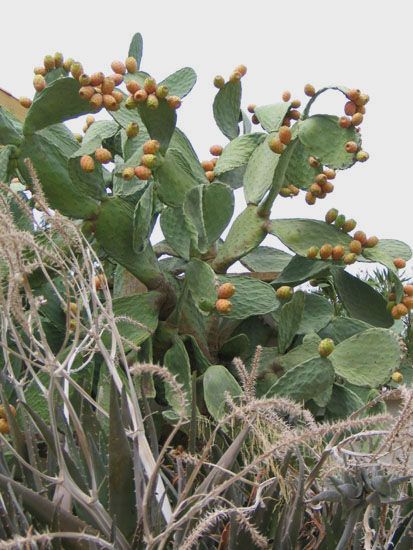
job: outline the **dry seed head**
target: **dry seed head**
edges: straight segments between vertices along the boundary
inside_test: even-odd
[[[224,283],[218,287],[218,298],[221,299],[228,299],[232,297],[235,293],[236,289],[234,285],[231,283]]]
[[[290,143],[292,136],[291,129],[286,126],[281,126],[279,129],[278,134],[279,140],[280,140],[282,144],[287,145]]]
[[[287,90],[283,92],[281,97],[284,102],[289,102],[291,98],[291,92]]]
[[[304,88],[304,93],[309,97],[311,97],[315,95],[316,91],[313,85],[311,84],[306,84]]]
[[[151,171],[148,167],[140,165],[140,166],[135,167],[134,172],[136,176],[138,179],[143,180],[148,180],[152,176],[152,172]]]
[[[125,66],[128,72],[131,73],[136,73],[138,69],[137,61],[136,60],[133,56],[129,56],[126,60],[125,62]]]
[[[105,164],[109,163],[112,159],[112,155],[111,153],[108,149],[104,148],[100,148],[96,149],[95,154],[95,160],[101,164]]]
[[[230,312],[232,308],[232,305],[230,301],[226,299],[218,299],[215,303],[215,308],[217,312],[222,314],[226,314]]]

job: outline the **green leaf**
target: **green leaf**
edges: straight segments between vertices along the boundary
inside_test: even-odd
[[[241,84],[239,81],[235,82],[228,81],[218,92],[215,97],[213,104],[213,114],[218,127],[229,140],[236,138],[239,134],[239,122],[241,98]]]
[[[411,259],[412,255],[412,251],[409,245],[399,240],[387,239],[380,239],[377,245],[372,248],[364,248],[362,253],[365,258],[371,261],[381,263],[393,271],[397,271],[393,263],[393,259],[398,258],[402,258],[407,261]]]
[[[291,156],[290,161],[286,173],[286,180],[288,184],[292,184],[299,188],[306,190],[315,181],[316,175],[322,172],[322,167],[314,168],[309,165],[308,160],[310,153],[302,143],[299,140]]]
[[[208,411],[214,419],[218,422],[225,414],[226,398],[227,394],[234,399],[242,395],[242,389],[234,378],[224,366],[218,365],[213,365],[207,369],[203,377],[204,398]]]
[[[188,354],[182,340],[178,337],[176,337],[172,346],[166,353],[164,357],[164,365],[172,375],[176,377],[177,382],[182,385],[182,390],[185,396],[186,404],[186,414],[190,416],[191,410],[192,395],[191,374],[190,363]],[[176,413],[180,412],[180,400],[176,394],[174,389],[169,383],[165,382],[165,395],[166,399]]]
[[[280,312],[278,327],[278,348],[280,353],[285,353],[297,333],[302,320],[304,310],[305,298],[305,294],[299,290],[293,296],[290,301],[283,305]]]
[[[136,33],[133,37],[130,44],[128,52],[128,57],[133,57],[135,58],[137,62],[138,70],[139,70],[143,52],[143,39],[141,34],[140,33]]]
[[[185,97],[191,91],[195,84],[197,79],[196,73],[193,69],[189,67],[185,67],[175,72],[164,79],[159,85],[167,85],[169,93],[168,95],[177,96],[181,98]]]
[[[273,183],[274,175],[277,165],[281,157],[281,155],[275,153],[270,149],[268,144],[273,135],[272,133],[255,149],[250,158],[245,173],[243,182],[245,199],[247,203],[258,204]]]
[[[220,285],[227,282],[232,283],[236,288],[235,294],[231,297],[232,309],[225,317],[235,319],[243,319],[257,315],[264,315],[273,311],[280,305],[273,288],[268,284],[252,277],[247,277],[235,275],[219,276]]]
[[[184,214],[190,225],[197,229],[198,237],[197,248],[202,253],[206,253],[211,245],[220,237],[223,231],[230,221],[232,217],[234,206],[234,199],[233,192],[229,186],[221,183],[213,183],[205,185],[199,185],[188,192],[186,196],[183,208]]]
[[[397,335],[388,330],[381,328],[371,328],[355,335],[345,340],[336,346],[333,352],[329,357],[332,362],[336,374],[340,376],[350,383],[359,386],[376,387],[386,383],[389,379],[393,371],[398,368],[400,361],[400,348]]]
[[[333,246],[342,245],[347,248],[352,239],[348,234],[341,231],[334,226],[321,221],[306,219],[292,218],[290,219],[280,219],[271,221],[269,232],[280,239],[286,246],[301,256],[306,256],[308,249],[312,246],[316,246],[320,248],[324,243],[329,243]]]
[[[215,277],[215,273],[207,263],[197,259],[193,259],[187,264],[185,275],[185,279],[190,290],[193,299],[199,310],[203,313],[205,313],[205,307],[210,303],[213,308],[217,297],[217,293]]]
[[[169,106],[165,99],[159,99],[159,106],[155,109],[148,108],[146,103],[139,103],[138,110],[141,118],[151,138],[160,141],[160,153],[165,153],[168,147],[175,128],[177,116],[176,111]]]
[[[133,235],[134,231],[133,220],[134,209],[132,205],[126,201],[118,197],[113,197],[102,203],[96,223],[95,235],[101,245],[108,255],[114,259],[144,283],[155,280],[161,277],[156,258],[151,248],[149,243],[147,243],[143,252],[139,254],[135,253],[133,249]]]
[[[383,296],[367,283],[345,271],[340,269],[333,270],[334,284],[341,301],[350,316],[363,321],[371,325],[381,327],[389,327],[393,325],[393,319],[387,308],[387,303]]]
[[[225,241],[223,245],[219,247],[218,253],[212,265],[215,271],[220,272],[225,271],[230,265],[256,248],[264,239],[267,233],[264,227],[265,221],[258,213],[258,207],[254,205],[248,205],[246,209],[236,218],[232,225]]]
[[[240,136],[230,141],[223,151],[214,169],[216,176],[218,176],[239,167],[247,164],[251,156],[256,148],[264,138],[264,134],[260,133],[253,133]]]
[[[152,226],[154,206],[154,192],[153,185],[149,184],[136,205],[133,217],[133,248],[137,253],[141,252],[147,240],[150,236]]]
[[[269,390],[266,396],[269,397],[276,395],[287,397],[298,402],[303,402],[312,399],[320,406],[325,406],[330,398],[334,380],[334,371],[331,363],[327,358],[315,357],[288,370]]]
[[[302,363],[303,363],[313,358],[319,357],[318,347],[321,339],[316,333],[310,333],[303,339],[303,343],[295,347],[285,354],[278,357],[279,364],[286,371],[291,369]]]
[[[268,133],[278,131],[288,111],[291,106],[291,102],[284,102],[282,103],[273,104],[261,106],[255,108],[254,113],[257,117],[261,125]]]
[[[333,305],[324,297],[313,293],[306,293],[305,296],[304,310],[300,325],[297,331],[300,334],[305,334],[311,332],[317,332],[327,325],[332,318],[334,313]]]
[[[363,321],[346,317],[339,317],[332,319],[332,321],[319,332],[320,338],[332,338],[336,344],[356,334],[373,327],[371,325]]]
[[[352,413],[361,408],[364,404],[358,395],[345,386],[338,384],[334,384],[333,387],[331,399],[327,405],[327,414],[329,418],[338,419],[342,418],[347,419]]]
[[[182,208],[175,208],[167,206],[161,213],[160,222],[161,229],[167,242],[177,254],[188,261],[190,257],[191,243],[196,242],[197,234],[193,229],[192,225],[187,223]]]
[[[313,278],[322,277],[328,275],[330,268],[329,263],[321,260],[314,260],[306,258],[305,257],[296,255],[291,260],[282,272],[275,282],[277,287],[284,285],[295,286]]]
[[[298,135],[300,141],[308,150],[311,155],[319,159],[321,163],[335,169],[347,169],[355,163],[355,154],[346,152],[345,148],[346,142],[353,141],[360,145],[361,139],[359,134],[354,127],[346,128],[339,127],[339,117],[328,115],[315,115],[299,122]]]
[[[98,209],[98,203],[88,195],[89,188],[84,186],[80,181],[77,186],[72,180],[68,168],[68,157],[59,141],[59,146],[51,133],[37,133],[31,136],[27,136],[22,146],[22,157],[29,157],[35,169],[40,182],[51,207],[59,210],[62,214],[75,218],[87,218],[95,215]]]
[[[136,345],[140,344],[154,333],[158,324],[158,315],[162,301],[161,296],[158,292],[153,291],[141,294],[136,294],[113,299],[113,309],[115,316],[119,318],[116,322],[119,332],[123,338],[134,343]],[[126,317],[132,321],[122,320]]]
[[[132,536],[136,527],[137,516],[134,477],[134,470],[131,450],[122,420],[118,394],[117,390],[113,381],[111,383],[110,401],[109,442],[109,465],[108,469],[109,481],[109,512],[115,524],[127,538]]]
[[[22,140],[22,125],[8,110],[1,106],[0,107],[0,145],[19,145]]]
[[[187,192],[199,183],[192,171],[191,166],[182,152],[177,149],[169,148],[165,156],[164,161],[156,171],[156,179],[159,183],[158,193],[161,201],[168,205],[178,207],[183,205]]]
[[[24,135],[29,135],[47,126],[65,121],[91,112],[91,107],[88,101],[80,98],[79,94],[80,84],[76,79],[69,77],[65,77],[54,81],[45,88],[35,99],[26,117],[23,128]]]
[[[241,259],[241,263],[251,271],[256,272],[282,272],[284,269],[293,258],[289,253],[267,246],[259,246]]]

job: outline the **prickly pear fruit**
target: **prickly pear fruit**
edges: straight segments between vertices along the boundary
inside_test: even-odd
[[[311,84],[306,84],[304,88],[304,93],[309,97],[311,97],[315,95],[316,91],[313,85]]]
[[[137,63],[136,59],[132,56],[131,56],[126,59],[125,64],[126,68],[129,73],[136,73],[138,69]]]
[[[361,254],[362,250],[362,245],[360,241],[358,240],[352,240],[349,245],[349,251],[358,255]]]
[[[413,296],[404,296],[403,300],[402,301],[403,305],[404,305],[409,309],[407,310],[412,310],[413,308]]]
[[[339,118],[339,123],[340,127],[345,128],[349,128],[351,125],[351,119],[350,119],[345,116],[343,116]]]
[[[365,243],[365,247],[370,248],[374,247],[378,244],[379,240],[377,236],[372,236],[368,238]]]
[[[350,141],[345,144],[345,149],[347,153],[356,153],[358,149],[358,147],[357,143],[353,141]]]
[[[247,67],[243,64],[241,64],[234,68],[235,71],[240,73],[244,77],[247,72]]]
[[[156,96],[160,99],[164,99],[168,96],[169,92],[169,90],[167,86],[165,85],[161,85],[156,88],[156,93],[155,91]]]
[[[327,178],[328,179],[330,180],[335,179],[336,175],[336,174],[335,170],[325,167],[327,168],[324,168],[323,172]]]
[[[308,205],[314,205],[316,201],[316,197],[309,191],[305,194],[305,200]]]
[[[46,82],[45,78],[41,75],[35,75],[35,77],[33,79],[33,85],[35,89],[37,92],[41,92],[46,86]]]
[[[231,298],[234,294],[236,290],[234,285],[231,283],[224,283],[218,287],[218,298],[221,299],[227,299]]]
[[[207,171],[206,170],[205,175],[210,183],[211,182],[215,179],[215,172],[213,171]]]
[[[144,81],[144,87],[145,91],[149,94],[153,94],[155,93],[157,88],[157,84],[155,79],[151,77],[147,77]]]
[[[222,314],[226,314],[230,312],[232,308],[232,303],[227,299],[218,299],[215,303],[215,308],[217,312]]]
[[[292,184],[290,184],[289,183],[288,188],[293,196],[297,196],[299,194],[300,190],[299,188]]]
[[[319,167],[320,163],[315,157],[311,156],[309,157],[308,158],[308,163],[311,167],[315,168]]]
[[[232,82],[237,82],[241,80],[242,76],[243,75],[239,72],[235,70],[230,74],[229,81]]]
[[[291,130],[286,126],[281,126],[278,133],[279,140],[280,140],[282,144],[286,145],[290,143],[292,136]]]
[[[115,99],[117,103],[118,104],[119,104],[123,101],[124,97],[121,91],[119,90],[115,89],[112,91],[112,95]]]
[[[356,113],[357,109],[357,107],[355,103],[351,101],[349,101],[345,104],[344,111],[346,115],[351,117]]]
[[[352,125],[354,126],[358,126],[363,122],[363,118],[364,118],[362,114],[358,112],[356,112],[351,118]]]
[[[64,57],[62,53],[60,52],[55,52],[54,57],[53,55],[54,60],[54,64],[55,68],[58,68],[62,66],[64,61]]]
[[[79,78],[79,84],[82,86],[89,86],[91,81],[90,76],[86,74],[81,74]]]
[[[111,63],[111,69],[112,69],[114,73],[118,74],[123,75],[126,73],[126,68],[125,64],[121,61],[120,60],[116,60]]]
[[[319,248],[315,246],[311,246],[307,251],[307,258],[311,259],[315,259],[317,256],[319,252]]]
[[[107,149],[103,148],[97,148],[95,152],[95,157],[96,161],[102,164],[106,164],[110,162],[112,160],[112,156],[111,152]]]
[[[71,75],[76,79],[80,79],[79,78],[84,72],[82,64],[78,62],[74,62],[71,64],[70,71]]]
[[[348,265],[350,265],[356,262],[357,258],[357,254],[353,253],[347,253],[343,258],[343,262]]]
[[[138,179],[143,180],[147,180],[151,178],[152,173],[150,169],[148,167],[140,165],[140,166],[135,167],[134,172],[136,176]]]
[[[112,111],[117,110],[118,106],[118,104],[115,98],[110,94],[104,94],[103,97],[103,105],[108,111]]]
[[[95,87],[99,86],[102,84],[105,77],[103,72],[95,72],[97,73],[93,73],[90,77],[90,84]]]
[[[149,140],[143,144],[143,150],[144,154],[150,154],[154,155],[155,154],[159,151],[160,147],[160,145],[159,141],[155,140]]]
[[[291,197],[292,194],[290,189],[287,187],[281,187],[279,191],[279,195],[283,197]]]
[[[356,155],[356,160],[359,162],[364,162],[368,160],[369,158],[369,154],[365,151],[358,151]]]
[[[282,100],[285,102],[289,102],[291,98],[291,92],[287,90],[282,93]]]
[[[19,102],[22,107],[26,108],[30,108],[31,104],[32,104],[32,100],[30,98],[26,97],[20,97]]]
[[[322,190],[321,186],[317,183],[313,183],[310,187],[309,190],[311,194],[317,197],[319,197],[321,196],[323,191]]]
[[[136,81],[135,80],[131,80],[126,83],[126,87],[129,93],[133,95],[139,90],[141,89],[141,88],[140,84]]]
[[[274,136],[270,139],[268,143],[270,148],[274,153],[281,154],[283,151],[285,147],[283,143],[281,142],[279,138]]]
[[[10,431],[9,425],[6,419],[2,418],[0,418],[0,433],[4,435],[9,433]]]
[[[133,138],[137,136],[139,132],[139,127],[137,122],[130,122],[127,127],[126,130],[126,134],[128,138]]]
[[[354,233],[353,238],[358,241],[364,246],[367,240],[367,236],[366,236],[365,232],[359,230]]]
[[[391,311],[391,315],[396,319],[399,319],[404,316],[408,314],[408,309],[403,303],[399,303],[393,307]]]
[[[249,104],[247,107],[247,111],[252,114],[254,114],[256,106],[256,104]]]
[[[7,420],[6,410],[5,409],[4,405],[0,405],[0,418],[3,419]],[[15,418],[16,416],[16,410],[14,406],[13,405],[9,405],[9,411]]]
[[[322,187],[323,192],[327,194],[328,193],[330,193],[334,191],[334,185],[329,181],[327,181]]]
[[[96,110],[96,111],[101,109],[103,105],[103,98],[102,94],[98,93],[94,93],[94,95],[90,98],[89,103],[91,105],[92,109]]]
[[[138,103],[142,103],[147,101],[148,95],[146,91],[142,89],[138,89],[134,94],[133,97],[134,102]]]
[[[334,350],[334,341],[330,338],[326,338],[320,341],[318,349],[320,357],[328,357]]]
[[[86,172],[93,172],[95,166],[94,161],[92,157],[88,155],[83,155],[80,160],[80,165],[82,170]]]
[[[322,245],[319,252],[320,256],[320,258],[324,260],[327,259],[331,256],[333,248],[331,244],[327,243],[326,243]]]
[[[154,110],[155,109],[157,109],[159,105],[159,101],[155,94],[154,93],[148,95],[146,102],[147,107]]]
[[[345,251],[344,247],[341,245],[335,245],[337,246],[333,247],[332,254],[332,258],[337,261],[343,258]]]
[[[69,58],[65,60],[64,59],[63,66],[62,64],[64,70],[69,73],[71,68],[71,66],[74,62],[73,58]]]
[[[223,147],[220,145],[212,145],[209,150],[210,154],[217,157],[221,155],[223,151]]]
[[[40,67],[35,67],[33,71],[35,75],[38,75],[45,76],[47,73],[46,69],[42,66],[43,67],[38,66]]]
[[[157,160],[155,155],[153,154],[144,154],[141,158],[141,164],[151,169],[155,166]]]
[[[225,80],[223,76],[219,75],[215,76],[213,83],[215,87],[219,89],[223,88],[225,84]]]
[[[339,214],[336,218],[334,223],[337,228],[342,228],[344,225],[346,221],[346,219],[344,215],[343,214]]]
[[[300,112],[294,109],[289,111],[289,117],[294,120],[299,120],[301,116]]]
[[[293,288],[289,286],[280,286],[276,291],[276,295],[278,299],[283,300],[287,300],[291,298],[293,294]]]
[[[135,173],[134,168],[130,167],[127,167],[123,169],[122,176],[125,180],[129,181],[134,177]]]
[[[397,371],[395,372],[393,372],[391,376],[392,381],[398,384],[401,384],[403,381],[403,375],[401,372]]]
[[[213,171],[214,169],[214,163],[210,160],[206,160],[208,161],[203,161],[202,160],[201,165],[205,172],[209,171]]]
[[[44,66],[47,71],[53,70],[55,67],[55,61],[53,56],[51,55],[46,55],[44,58],[43,62]]]
[[[168,96],[166,99],[169,106],[171,108],[175,110],[179,108],[181,105],[181,99],[177,96]]]
[[[398,269],[402,269],[406,267],[406,262],[404,259],[400,258],[395,258],[393,261],[394,266]]]
[[[353,230],[354,230],[357,224],[357,222],[353,219],[349,219],[345,221],[341,229],[342,229],[343,232],[348,233]]]
[[[408,296],[413,297],[413,285],[411,284],[407,284],[403,286],[404,293]]]
[[[79,90],[79,95],[82,99],[87,100],[89,101],[93,96],[95,93],[94,87],[90,86],[82,86]]]
[[[101,90],[104,95],[107,94],[111,94],[115,87],[115,83],[114,83],[113,79],[109,78],[110,77],[105,77],[101,85]]]

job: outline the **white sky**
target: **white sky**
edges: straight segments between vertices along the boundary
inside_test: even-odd
[[[178,112],[178,124],[187,134],[202,160],[209,157],[208,150],[212,143],[226,144],[226,140],[217,128],[212,115],[212,101],[216,91],[211,82],[217,73],[228,77],[233,68],[240,63],[247,65],[249,71],[243,81],[243,106],[249,103],[264,104],[279,101],[283,89],[290,89],[295,97],[303,99],[303,86],[310,81],[317,88],[330,84],[341,84],[362,89],[371,97],[362,127],[363,147],[370,155],[370,160],[337,175],[334,193],[310,208],[305,204],[303,195],[296,199],[276,200],[272,217],[309,217],[321,219],[328,208],[335,207],[359,222],[358,228],[380,237],[401,239],[413,246],[412,224],[413,186],[411,171],[413,114],[410,108],[412,83],[412,19],[408,14],[412,4],[408,0],[347,2],[327,0],[263,1],[226,0],[202,2],[183,0],[92,2],[74,0],[63,2],[46,0],[9,2],[2,6],[2,29],[0,35],[0,86],[17,96],[32,95],[33,66],[41,64],[45,54],[59,51],[82,62],[87,72],[109,71],[111,60],[126,58],[131,36],[141,31],[144,41],[142,68],[159,80],[183,66],[193,66],[198,76],[197,84]],[[343,95],[330,94],[319,102],[316,111],[342,115]],[[242,195],[236,205],[242,209]]]

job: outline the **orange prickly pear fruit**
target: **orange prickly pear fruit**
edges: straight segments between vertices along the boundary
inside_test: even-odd
[[[309,97],[311,97],[315,95],[316,91],[313,85],[311,84],[306,84],[304,88],[304,93]]]
[[[130,122],[127,127],[126,130],[126,134],[128,138],[132,138],[137,136],[139,132],[139,127],[137,122]]]
[[[379,240],[377,236],[372,236],[368,238],[365,243],[365,247],[371,248],[376,246],[378,244]]]
[[[407,284],[403,286],[404,293],[408,296],[412,297],[413,295],[413,285],[411,284]]]
[[[130,94],[131,93],[133,96],[138,90],[142,89],[141,88],[140,84],[136,81],[135,80],[131,80],[126,83],[126,87]]]
[[[88,155],[83,155],[80,160],[80,165],[82,170],[86,172],[93,172],[95,166],[94,161],[92,157]]]
[[[64,60],[62,65],[63,69],[67,72],[70,72],[71,66],[74,62],[73,58],[67,58],[69,59]]]
[[[221,299],[228,299],[230,298],[234,295],[236,290],[234,285],[231,283],[224,283],[218,287],[218,298]]]
[[[4,405],[0,405],[0,419],[4,419],[7,420],[7,416],[6,412],[5,407]],[[9,405],[9,411],[15,418],[16,416],[16,410],[14,406],[13,405]]]
[[[346,115],[351,117],[356,113],[357,109],[357,107],[355,103],[351,101],[349,101],[345,104],[344,111]]]
[[[44,77],[42,75],[38,74],[37,76],[36,74],[33,80],[33,85],[35,89],[37,92],[41,92],[46,86],[46,81]]]
[[[135,92],[133,96],[133,100],[137,103],[143,103],[147,101],[148,95],[146,91],[142,89],[140,89]]]
[[[348,265],[355,263],[357,259],[357,254],[353,253],[347,253],[343,258],[343,262]]]
[[[352,240],[349,245],[349,249],[351,253],[354,253],[358,255],[361,254],[362,250],[362,245],[360,241],[358,240]]]
[[[363,122],[363,118],[364,118],[362,114],[358,112],[356,112],[351,118],[352,125],[354,126],[358,126]]]
[[[247,111],[252,114],[255,112],[256,104],[249,104],[247,107]]]
[[[289,117],[294,120],[299,120],[301,115],[299,111],[294,109],[289,111]]]
[[[279,191],[279,195],[283,197],[291,197],[292,194],[290,189],[287,187],[281,187]]]
[[[115,98],[110,94],[104,94],[103,97],[103,106],[109,111],[113,111],[117,110],[118,106],[118,104]]]
[[[101,109],[103,105],[103,98],[102,94],[98,93],[96,93],[90,98],[89,102],[92,108],[97,111]]]
[[[322,193],[322,189],[320,185],[318,183],[314,183],[310,186],[309,190],[311,194],[317,197],[320,197]]]
[[[215,179],[215,172],[213,171],[207,171],[206,170],[205,175],[210,183],[211,182]]]
[[[138,69],[137,63],[136,59],[132,56],[131,56],[127,58],[125,62],[125,66],[128,72],[131,73],[136,73]]]
[[[341,245],[335,245],[337,246],[333,247],[332,254],[332,258],[337,261],[343,258],[345,251],[344,247]]]
[[[147,77],[144,81],[144,87],[145,91],[149,94],[153,94],[156,92],[157,86],[155,79],[151,77]]]
[[[343,232],[347,233],[355,229],[357,222],[353,219],[347,219],[349,220],[345,220],[345,221],[341,228]]]
[[[286,145],[290,143],[292,136],[291,129],[286,126],[281,126],[278,132],[278,137],[282,144]]]
[[[352,119],[345,117],[347,116],[343,116],[339,118],[339,123],[340,127],[344,128],[348,128],[352,125],[351,120]]]
[[[95,87],[100,86],[103,82],[105,77],[103,72],[95,72],[97,73],[93,73],[90,77],[90,84]]]
[[[322,189],[324,193],[330,193],[334,191],[334,185],[329,181],[327,181],[324,185],[323,183]]]
[[[281,154],[284,150],[285,146],[284,145],[280,140],[279,138],[274,136],[270,139],[268,143],[271,150],[272,151],[277,154]]]
[[[319,248],[315,246],[313,246],[309,248],[307,252],[307,258],[311,259],[315,259],[317,256],[319,252]]]
[[[282,100],[285,102],[289,102],[291,98],[291,92],[287,90],[282,93]]]
[[[220,145],[212,145],[209,150],[210,154],[214,156],[219,156],[221,155],[223,151],[223,147]]]
[[[240,73],[244,77],[247,72],[247,67],[245,65],[241,64],[234,68],[235,71]]]
[[[82,86],[79,90],[79,95],[82,99],[90,101],[93,96],[95,93],[95,91],[93,87],[91,86]]]
[[[336,175],[336,171],[330,168],[324,168],[323,172],[326,177],[330,180],[335,179]]]
[[[31,104],[32,104],[32,100],[30,98],[26,97],[20,97],[19,102],[22,107],[26,108],[30,108]]]
[[[112,69],[114,73],[118,74],[123,75],[126,73],[126,66],[123,62],[119,60],[116,60],[111,63],[111,69]]]
[[[113,79],[109,78],[110,77],[105,77],[101,85],[101,90],[103,95],[107,94],[111,94],[115,87],[115,83],[114,83]]]
[[[168,96],[166,99],[169,106],[171,108],[176,110],[177,109],[181,106],[181,99],[177,96]]]
[[[308,205],[314,205],[316,201],[316,197],[309,191],[305,193],[305,200]]]
[[[214,163],[213,162],[209,160],[210,161],[203,161],[202,160],[201,165],[205,172],[209,171],[213,171],[214,167]]]
[[[356,102],[359,98],[361,92],[357,89],[349,89],[346,94],[346,97],[351,101]]]
[[[404,259],[400,258],[395,258],[393,261],[394,266],[398,269],[402,269],[406,267],[406,262]]]
[[[330,224],[334,222],[336,219],[338,215],[338,210],[334,208],[328,210],[325,216],[325,221]]]
[[[413,309],[413,296],[404,296],[403,300],[402,301],[403,305],[405,305],[409,311]]]
[[[136,176],[138,179],[143,180],[148,180],[152,176],[152,172],[151,171],[148,167],[142,165],[140,166],[135,167],[134,172]]]
[[[128,181],[129,181],[134,177],[135,173],[134,168],[130,167],[125,167],[122,173],[123,180],[124,179]]]
[[[239,72],[235,70],[230,74],[229,81],[232,82],[237,82],[241,80],[242,76],[243,75]]]
[[[107,149],[103,148],[97,148],[95,152],[95,157],[96,161],[102,164],[106,164],[110,162],[112,160],[112,156],[111,152]]]
[[[2,418],[0,418],[0,433],[3,434],[8,434],[10,431],[9,425],[6,419]]]
[[[365,232],[361,231],[356,231],[353,236],[354,239],[358,241],[364,246],[367,240],[367,236],[366,236]]]
[[[218,299],[215,303],[215,308],[217,312],[222,314],[226,314],[230,312],[232,308],[232,303],[227,299]]]
[[[124,97],[121,91],[119,90],[115,89],[112,91],[112,95],[115,99],[117,103],[118,104],[119,104],[123,101]]]
[[[299,188],[292,184],[290,184],[289,183],[288,188],[293,196],[297,196],[299,194],[300,190]]]
[[[82,86],[89,86],[91,81],[90,76],[86,74],[81,74],[79,78],[79,84]]]
[[[37,75],[45,76],[47,73],[46,69],[43,67],[35,67],[34,70],[34,74]]]
[[[326,243],[322,245],[319,252],[321,260],[322,259],[327,259],[331,256],[333,249],[332,245],[328,243]]]
[[[160,145],[159,141],[155,140],[149,140],[143,144],[143,150],[144,154],[155,154],[159,151],[160,147]]]
[[[311,167],[315,168],[319,167],[320,163],[319,162],[315,157],[311,156],[309,157],[308,158],[308,162]]]
[[[350,141],[345,144],[345,149],[347,153],[356,153],[358,149],[358,147],[357,143],[353,141]]]

